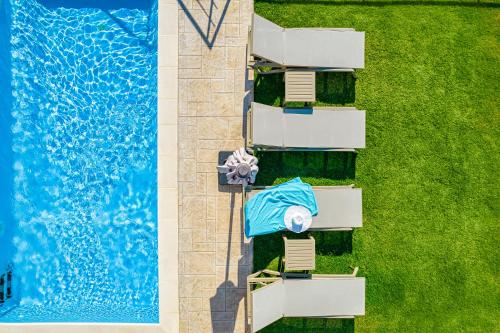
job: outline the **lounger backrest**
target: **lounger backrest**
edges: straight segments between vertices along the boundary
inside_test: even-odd
[[[337,187],[325,187],[313,188],[318,207],[318,215],[314,217],[311,227],[312,230],[323,229],[346,229],[362,227],[362,190],[359,188]]]
[[[285,317],[348,317],[365,315],[365,279],[361,277],[350,277],[348,278],[340,278],[300,279],[284,279],[284,285],[285,289],[284,314]]]
[[[268,106],[258,103],[252,103],[252,142],[254,146],[264,146],[288,148],[314,148],[319,149],[342,148],[365,148],[365,112],[360,110],[339,108],[289,109]]]
[[[280,319],[283,317],[283,311],[285,295],[283,280],[280,280],[273,283],[252,291],[252,323],[253,333]]]
[[[258,103],[252,103],[252,139],[254,145],[263,144],[265,145],[281,147],[283,144],[284,132],[283,119],[283,115],[280,108],[270,106]]]
[[[263,58],[280,65],[286,66],[309,67],[338,68],[364,68],[364,32],[359,32],[348,29],[329,29],[307,28],[285,29],[253,13],[251,41],[250,47],[252,55]]]
[[[263,18],[253,13],[252,32],[251,42],[252,40],[251,50],[252,54],[257,55],[268,60],[282,65],[284,61],[284,48],[285,50],[283,35],[284,29],[270,21]]]

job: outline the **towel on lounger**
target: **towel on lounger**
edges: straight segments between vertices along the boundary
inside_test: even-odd
[[[296,178],[287,182],[262,191],[251,198],[245,205],[245,236],[251,237],[280,231],[286,229],[284,218],[287,209],[292,206],[302,206],[310,210],[311,215],[315,216],[318,212],[317,204],[312,187],[308,184],[302,182],[300,178]]]

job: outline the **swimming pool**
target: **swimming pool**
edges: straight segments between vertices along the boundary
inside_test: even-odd
[[[0,323],[71,322],[157,323],[159,319],[157,207],[157,1],[99,1],[41,0],[0,0],[0,189]]]

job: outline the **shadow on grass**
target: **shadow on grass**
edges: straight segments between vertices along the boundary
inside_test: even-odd
[[[328,232],[322,231],[320,232],[312,232],[311,235],[315,238],[316,246],[316,253],[323,255],[339,256],[348,253],[348,254],[352,253],[352,245],[353,231],[334,231]]]
[[[275,74],[261,74],[255,76],[254,85],[254,101],[262,104],[278,106],[283,104],[285,94],[284,83],[284,73],[277,73]]]
[[[282,271],[281,265],[284,252],[284,246],[282,238],[282,233],[274,233],[271,234],[254,237],[254,247],[256,255],[254,255],[254,271],[265,269],[270,269]],[[325,256],[339,256],[352,253],[352,247],[353,231],[317,231],[309,233],[314,237],[316,244],[316,254]],[[307,238],[307,233],[298,234],[290,232],[285,232],[288,239]]]
[[[258,271],[263,269],[267,269],[280,270],[280,265],[284,251],[284,247],[281,233],[275,233],[271,234],[254,237],[254,252],[258,255],[254,255],[253,260],[253,264],[254,266],[253,271]],[[273,266],[269,268],[269,264],[274,261],[275,261]]]
[[[303,177],[307,181],[308,177],[326,180],[346,180],[355,178],[355,169],[356,153],[352,152],[257,152],[256,154],[259,159],[259,173],[257,177],[257,185],[271,185],[277,182],[278,178],[286,178]]]
[[[316,97],[317,101],[313,105],[342,105],[354,103],[355,99],[355,84],[356,80],[352,73],[332,72],[318,72],[316,75]],[[285,93],[283,73],[277,73],[275,74],[265,74],[257,75],[255,81],[255,86],[254,101],[262,104],[278,106],[283,105]],[[305,103],[294,103],[289,106],[299,106]]]
[[[263,333],[316,333],[320,332],[325,333],[353,333],[355,330],[355,324],[353,319],[334,319],[312,318],[283,318],[258,332]]]
[[[317,104],[339,104],[343,105],[353,103],[355,102],[355,84],[356,80],[351,73],[333,72],[320,72],[316,74],[316,94]]]

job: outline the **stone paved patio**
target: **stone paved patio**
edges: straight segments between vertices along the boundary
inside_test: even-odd
[[[244,239],[241,215],[242,203],[242,192],[226,186],[219,186],[216,168],[219,150],[233,150],[244,146],[243,124],[245,105],[250,100],[253,74],[246,72],[246,55],[247,35],[253,9],[252,0],[215,1],[205,0],[180,0],[179,4],[178,137],[179,170],[178,174],[179,192],[179,276],[180,332],[198,333],[203,332],[245,332],[245,310],[246,276],[251,272],[252,256],[251,244]]]

